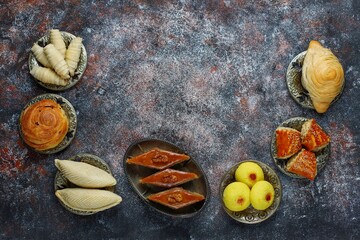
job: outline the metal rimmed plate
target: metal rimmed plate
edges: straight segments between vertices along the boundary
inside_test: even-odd
[[[110,168],[106,162],[100,158],[94,155],[85,153],[81,153],[83,154],[78,154],[66,160],[68,160],[77,161],[87,163],[103,170],[112,175],[111,169]],[[56,176],[55,174],[54,187],[55,191],[67,188],[72,188],[79,187],[66,179],[60,171],[57,171]],[[82,211],[76,210],[66,205],[61,201],[59,201],[64,208],[73,213],[79,215],[89,215],[97,213],[98,212],[90,211]],[[106,190],[113,192],[115,191],[116,186],[117,185],[103,188],[101,189]]]
[[[305,56],[307,51],[304,51],[299,54],[292,59],[287,69],[286,80],[288,89],[293,99],[304,108],[313,109],[314,109],[314,107],[311,99],[308,93],[304,88],[302,85],[301,81],[302,75],[302,67]],[[338,100],[340,96],[343,91],[345,84],[344,84],[340,92],[331,103],[332,104]]]
[[[276,166],[278,167],[280,171],[289,176],[295,178],[300,178],[307,179],[303,177],[293,173],[286,171],[286,167],[287,161],[290,159],[279,159],[275,157],[277,155],[276,144],[276,132],[274,131],[271,142],[271,154]],[[328,160],[330,156],[330,142],[325,148],[317,152],[315,152],[317,164],[317,173],[319,173],[323,168]],[[296,117],[287,120],[280,124],[279,127],[286,127],[293,128],[301,132],[301,128],[304,123],[308,120],[310,120],[308,118],[300,117]]]
[[[81,53],[77,69],[75,70],[75,74],[74,76],[70,78],[68,84],[65,86],[60,86],[51,84],[47,84],[40,81],[34,78],[33,79],[40,85],[50,90],[58,91],[62,91],[70,88],[76,84],[80,79],[85,71],[87,63],[87,53],[85,48],[83,44],[81,48]],[[42,66],[36,59],[34,54],[30,51],[28,63],[29,65],[29,71],[31,71],[34,66]],[[49,32],[44,36],[42,37],[38,40],[36,42],[39,46],[44,47],[48,44],[50,43],[50,34]],[[64,40],[66,47],[70,44],[71,40],[75,38],[76,37],[72,34],[67,32],[61,32],[61,34]]]
[[[202,169],[191,156],[189,160],[171,167],[173,169],[190,172],[197,174],[199,178],[181,185],[184,189],[202,194],[205,198],[205,200],[180,209],[175,210],[154,202],[148,200],[147,197],[151,194],[165,190],[165,188],[158,187],[140,183],[139,180],[158,171],[156,170],[132,164],[127,164],[126,161],[128,158],[136,156],[149,151],[154,148],[158,148],[177,153],[186,154],[185,152],[176,146],[168,142],[156,139],[143,139],[138,141],[137,141],[129,146],[125,154],[123,161],[124,169],[130,183],[135,191],[143,201],[158,211],[166,215],[174,217],[180,217],[184,218],[191,217],[198,213],[205,205],[208,199],[209,193],[209,188],[207,179],[203,170]]]
[[[220,196],[220,200],[224,209],[228,215],[237,221],[248,224],[252,224],[259,223],[266,220],[274,214],[278,208],[281,201],[282,195],[282,188],[280,180],[274,170],[266,164],[259,161],[253,160],[244,160],[234,165],[226,172],[221,181],[220,186],[219,192]],[[264,210],[258,210],[254,209],[251,205],[246,209],[242,211],[236,212],[230,210],[226,208],[223,202],[223,194],[224,190],[230,183],[235,182],[235,172],[239,165],[244,162],[253,162],[259,165],[262,169],[264,173],[264,180],[270,182],[274,188],[275,196],[273,204],[268,208]]]
[[[68,100],[61,96],[56,94],[44,94],[36,97],[32,99],[26,104],[21,113],[19,119],[19,132],[22,139],[24,139],[24,137],[21,130],[21,124],[20,120],[25,109],[29,107],[31,105],[39,101],[46,99],[50,99],[55,101],[59,104],[60,104],[63,109],[69,120],[69,126],[68,131],[65,137],[62,142],[55,147],[47,150],[37,150],[27,145],[29,148],[39,153],[46,154],[52,154],[61,151],[67,147],[70,144],[74,137],[76,132],[77,126],[77,118],[75,110],[71,103]]]

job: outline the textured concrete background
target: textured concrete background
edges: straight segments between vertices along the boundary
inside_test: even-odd
[[[286,0],[248,1],[244,0],[182,1],[105,1],[86,1],[82,4],[74,1],[4,1],[0,5],[0,239],[241,239],[260,238],[283,239],[359,239],[360,209],[359,125],[360,111],[359,91],[360,85],[359,64],[360,44],[360,1],[354,0]],[[60,94],[72,103],[78,113],[78,131],[72,144],[62,152],[48,156],[35,153],[27,149],[18,138],[17,122],[21,109],[31,98],[49,91],[39,86],[29,74],[27,63],[31,44],[53,27],[82,37],[88,53],[88,66],[83,77],[76,86]],[[129,185],[122,167],[122,158],[128,146],[135,140],[144,137],[154,137],[172,142],[187,151],[205,170],[210,182],[211,190],[210,202],[201,213],[190,219],[173,219],[164,216],[146,206]],[[91,216],[81,217],[67,212],[54,196],[53,183],[56,170],[53,162],[54,158],[67,158],[82,152],[92,153],[99,156],[109,163],[118,182],[117,191],[125,200],[118,207]],[[221,207],[218,190],[221,177],[230,166],[243,159],[256,159],[268,164],[276,170],[283,184],[283,198],[277,213],[265,222],[252,226],[237,223],[229,217]],[[342,96],[323,116],[311,110],[301,108],[289,95],[285,82],[286,67],[292,58],[306,49],[311,38],[319,40],[339,57],[346,73],[346,85]],[[276,169],[270,155],[270,138],[277,125],[294,116],[314,117],[332,136],[331,158],[314,182],[289,178]]]

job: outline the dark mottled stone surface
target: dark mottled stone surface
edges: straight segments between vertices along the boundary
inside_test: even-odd
[[[360,103],[359,99],[360,5],[358,0],[284,0],[248,1],[244,0],[204,1],[147,1],[143,0],[127,1],[21,1],[0,2],[0,239],[248,239],[252,238],[290,239],[360,239],[360,194],[359,133]],[[17,124],[20,111],[31,98],[48,91],[35,83],[28,71],[27,61],[32,43],[54,27],[82,37],[88,53],[88,66],[83,77],[75,87],[60,93],[74,105],[78,115],[78,131],[72,144],[62,152],[48,156],[35,153],[27,149],[19,139]],[[210,202],[201,213],[190,219],[174,219],[161,215],[144,204],[129,185],[122,167],[122,158],[128,146],[135,140],[144,137],[154,137],[173,142],[191,154],[203,167],[210,181],[211,193]],[[53,162],[54,158],[67,158],[82,152],[92,153],[99,156],[109,163],[118,181],[117,192],[125,199],[120,205],[112,209],[87,217],[76,216],[65,210],[54,196],[53,183],[56,170]],[[277,213],[265,222],[251,226],[235,222],[222,209],[218,195],[218,188],[221,177],[231,165],[243,159],[256,159],[268,164],[276,170],[283,185],[283,198]],[[320,115],[311,110],[301,108],[289,95],[285,81],[286,68],[291,59],[306,48],[310,39],[318,39],[339,57],[346,73],[346,85],[342,96],[325,114]],[[271,133],[282,121],[295,116],[314,117],[332,136],[331,158],[314,182],[289,178],[277,170],[270,156]]]

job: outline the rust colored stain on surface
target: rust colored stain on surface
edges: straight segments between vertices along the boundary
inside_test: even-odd
[[[10,1],[0,4],[0,195],[0,238],[11,239],[44,238],[58,239],[67,238],[86,239],[92,236],[101,238],[148,239],[196,239],[253,238],[254,229],[245,225],[238,225],[226,215],[221,207],[218,190],[222,175],[233,165],[241,160],[252,159],[262,161],[275,169],[280,178],[284,190],[280,209],[265,223],[258,226],[257,237],[279,239],[298,238],[359,238],[360,193],[357,187],[360,179],[359,158],[359,131],[360,107],[358,93],[360,88],[358,59],[360,35],[359,4],[355,1],[312,1],[308,0],[256,1],[237,0],[183,1],[73,1]],[[64,151],[51,155],[42,155],[32,151],[23,144],[18,135],[18,120],[20,112],[29,100],[38,95],[51,92],[39,86],[29,74],[27,62],[31,45],[53,27],[82,37],[88,54],[88,65],[83,77],[73,88],[57,93],[70,101],[76,110],[78,126],[73,142]],[[122,159],[127,148],[134,140],[151,137],[169,141],[183,149],[202,166],[208,177],[211,190],[208,204],[200,214],[190,219],[170,219],[148,208],[135,196],[124,174]],[[116,192],[125,199],[119,206],[92,216],[78,217],[66,211],[54,196],[53,183],[56,170],[54,158],[66,159],[80,153],[96,154],[109,164],[117,181]],[[320,115],[312,110],[302,108],[291,98],[286,85],[286,70],[291,59],[306,49],[311,39],[317,39],[337,55],[344,67],[346,82],[344,92],[338,101],[332,105],[326,114]],[[270,154],[271,136],[278,125],[287,119],[298,116],[315,118],[331,137],[331,157],[313,183],[290,178],[277,171]]]
[[[0,172],[9,176],[13,177],[17,175],[17,173],[20,173],[25,170],[25,167],[23,163],[23,160],[19,159],[16,158],[12,153],[9,148],[1,148],[0,151],[0,160],[1,158],[0,167]]]

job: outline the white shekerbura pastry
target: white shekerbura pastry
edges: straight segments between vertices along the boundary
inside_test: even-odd
[[[80,211],[90,211],[97,212],[105,210],[119,204],[122,200],[122,198],[116,194],[109,191],[103,190],[94,189],[72,188],[65,188],[67,189],[58,190],[54,193],[59,199],[62,203],[71,208]]]
[[[78,186],[88,188],[101,188],[109,186],[114,186],[116,183],[116,179],[111,175],[105,171],[101,169],[86,163],[67,160],[63,160],[55,159],[55,164],[59,171],[61,171],[64,177],[70,181]]]
[[[336,56],[328,49],[323,47],[319,42],[312,40],[309,45],[302,67],[302,79],[301,79],[303,87],[308,91],[315,109],[318,113],[322,113],[326,112],[330,104],[341,91],[344,84],[344,72],[341,64]]]

